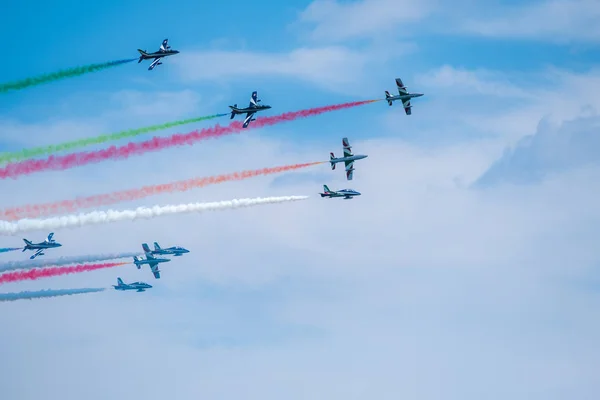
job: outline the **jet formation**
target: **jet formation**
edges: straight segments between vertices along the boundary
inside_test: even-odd
[[[169,258],[158,258],[154,256],[172,255],[177,258],[190,251],[180,246],[161,248],[158,242],[154,242],[154,250],[151,250],[147,243],[141,244],[146,258],[144,259],[137,256],[133,256],[133,262],[139,270],[144,265],[148,265],[155,278],[160,280],[160,271],[158,265],[162,263],[171,262]],[[352,146],[347,137],[342,138],[343,157],[336,158],[332,151],[329,160],[332,170],[335,170],[336,164],[343,162],[345,166],[346,177],[348,181],[353,180],[354,162],[369,157],[365,155],[354,155],[351,150]],[[251,121],[255,121],[254,115],[258,112],[270,109],[272,106],[259,104],[261,101],[258,97],[258,92],[253,90],[248,107],[239,109],[236,104],[229,106],[231,111],[230,119],[234,119],[237,114],[245,114],[243,128],[247,128]],[[393,96],[386,90],[385,99],[390,107],[394,101],[401,100],[406,115],[412,115],[412,108],[411,99],[423,96],[423,93],[410,93],[400,78],[395,78],[398,94]],[[172,50],[168,43],[168,39],[164,39],[158,51],[149,54],[146,50],[137,49],[140,55],[138,64],[145,60],[153,60],[147,70],[153,70],[156,66],[161,65],[164,58],[180,53],[176,50]],[[29,258],[33,259],[44,254],[44,250],[63,246],[52,239],[55,233],[50,233],[45,241],[38,243],[34,243],[24,238],[25,245],[22,251],[31,250],[37,251]],[[319,193],[322,198],[341,198],[347,200],[362,194],[352,189],[343,189],[336,191],[331,191],[327,185],[323,185],[324,193]],[[133,282],[129,284],[124,283],[122,279],[118,276],[117,285],[113,285],[114,289],[122,291],[133,290],[141,292],[153,287],[145,282]]]
[[[54,233],[49,233],[48,237],[43,242],[37,243],[33,243],[27,239],[23,238],[25,245],[23,248],[22,252],[25,252],[27,250],[36,250],[35,254],[30,257],[32,260],[37,257],[45,254],[43,251],[47,249],[60,247],[63,245],[53,240]]]

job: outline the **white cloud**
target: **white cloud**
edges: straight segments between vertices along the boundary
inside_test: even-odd
[[[437,1],[383,0],[367,0],[342,3],[334,0],[318,0],[312,2],[300,15],[298,23],[313,25],[310,35],[310,39],[329,42],[336,42],[366,36],[377,36],[394,34],[401,31],[406,37],[413,32],[405,24],[419,22],[431,13]]]
[[[246,81],[254,77],[282,78],[288,80],[310,83],[329,90],[345,93],[359,93],[368,82],[369,76],[372,72],[372,66],[382,61],[373,50],[367,51],[352,50],[342,46],[329,46],[325,47],[302,47],[286,53],[259,53],[240,51],[209,51],[183,55],[176,63],[183,80],[201,82],[215,82]],[[412,47],[399,45],[396,50],[396,54],[411,51]]]
[[[596,117],[582,118],[562,124],[558,130],[541,123],[536,133],[520,140],[514,148],[506,150],[502,157],[489,168],[477,182],[481,185],[493,185],[506,182],[526,184],[538,182],[551,174],[562,173],[567,170],[600,164],[600,137],[596,134],[600,127],[600,118]]]
[[[315,0],[301,12],[297,22],[291,26],[304,28],[305,36],[312,39],[331,43],[363,38],[380,39],[411,36],[416,32],[424,32],[447,35],[470,35],[503,38],[540,40],[562,44],[578,42],[598,42],[600,38],[600,11],[595,0],[544,0],[524,3],[519,5],[506,5],[499,1],[491,1],[484,3],[471,0],[434,0],[422,1],[366,0],[347,2],[332,0]]]
[[[249,398],[304,398],[307,393],[355,398],[369,394],[384,398],[415,395],[425,399],[479,397],[545,399],[566,390],[581,399],[600,389],[592,373],[600,355],[593,344],[600,332],[600,325],[593,316],[600,303],[596,292],[581,287],[596,276],[592,268],[598,260],[595,241],[578,239],[582,235],[597,237],[600,212],[596,200],[598,171],[566,176],[535,188],[498,190],[485,194],[464,190],[454,184],[456,177],[472,180],[489,164],[477,143],[436,150],[419,149],[396,141],[352,141],[355,150],[371,156],[356,163],[355,180],[349,184],[341,171],[317,166],[330,174],[330,187],[353,186],[364,194],[351,201],[319,199],[277,207],[110,225],[58,232],[65,246],[59,250],[63,253],[126,249],[154,239],[165,245],[182,244],[193,252],[164,266],[162,281],[152,280],[148,270],[138,271],[131,265],[117,269],[2,287],[3,291],[53,287],[76,287],[114,284],[116,276],[153,283],[156,287],[145,293],[107,293],[73,298],[2,304],[0,346],[4,361],[0,381],[7,398],[37,398],[41,392],[66,399],[129,396],[193,398],[245,396]],[[296,155],[281,152],[287,141],[272,141],[250,134],[226,140],[120,163],[119,175],[128,187],[197,174],[201,168],[209,173],[322,157],[322,147],[300,149]],[[219,199],[283,191],[292,194],[316,193],[322,182],[305,183],[270,190],[269,177],[151,199],[155,203]],[[63,172],[62,198],[81,192],[97,192],[94,182]],[[24,179],[10,186],[23,195],[32,182]],[[509,384],[490,392],[499,375]],[[221,154],[237,155],[242,148],[245,156],[222,160]],[[98,182],[110,179],[111,172],[97,175]],[[37,385],[22,384],[34,375]],[[161,375],[148,387],[148,376]],[[578,341],[571,341],[572,330],[578,331]],[[481,368],[493,359],[494,368]]]
[[[480,35],[493,37],[522,38],[551,41],[558,43],[569,43],[579,41],[596,42],[600,41],[600,9],[596,0],[548,0],[517,6],[493,8],[493,16],[462,20],[460,24],[461,30]]]
[[[404,81],[413,90],[425,93],[425,96],[414,101],[413,115],[428,115],[427,120],[410,120],[407,125],[428,124],[424,129],[441,138],[451,134],[455,136],[461,132],[471,132],[473,137],[498,138],[505,143],[515,143],[523,137],[534,132],[542,119],[548,124],[559,126],[565,121],[575,118],[597,115],[600,108],[600,100],[596,94],[600,89],[600,71],[594,69],[581,73],[575,73],[551,67],[541,71],[525,73],[521,72],[458,68],[447,65],[415,75],[414,83]],[[397,125],[397,116],[391,115],[385,126]],[[444,133],[439,131],[438,124],[445,124]]]
[[[452,92],[458,95],[471,95],[475,94],[502,97],[517,97],[530,99],[534,96],[532,93],[510,81],[509,73],[504,72],[485,70],[471,70],[463,68],[456,68],[449,65],[444,65],[431,71],[423,73],[417,75],[416,80],[417,84],[433,88],[450,88]]]

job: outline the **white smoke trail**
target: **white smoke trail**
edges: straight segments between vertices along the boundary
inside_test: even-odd
[[[52,289],[36,291],[26,291],[15,293],[0,293],[0,302],[21,300],[22,299],[31,299],[53,297],[79,294],[99,292],[105,290],[105,288],[83,288],[81,289],[66,289],[52,290]]]
[[[123,258],[131,258],[135,256],[139,256],[144,253],[140,250],[139,252],[121,253],[115,253],[91,255],[75,256],[61,257],[57,259],[41,259],[33,260],[15,261],[0,263],[0,272],[22,269],[27,269],[74,264],[80,264],[90,262],[94,262],[111,260],[115,260]]]
[[[132,210],[114,211],[116,210],[100,211],[42,219],[24,219],[14,222],[0,221],[0,235],[14,235],[22,232],[63,228],[68,228],[130,220],[147,219],[165,215],[232,209],[260,205],[305,200],[309,196],[286,196],[284,197],[277,197],[237,199],[227,201],[160,206],[148,207],[142,207]]]

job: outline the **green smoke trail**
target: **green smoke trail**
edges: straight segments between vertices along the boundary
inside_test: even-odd
[[[94,137],[81,139],[54,145],[49,145],[26,149],[15,152],[0,153],[0,164],[8,162],[18,161],[42,155],[46,155],[60,151],[71,150],[91,145],[103,143],[110,141],[133,137],[151,132],[211,119],[224,116],[229,114],[216,114],[214,115],[206,116],[176,121],[134,129],[127,130],[111,134],[107,134]]]
[[[130,59],[120,60],[103,63],[94,64],[72,68],[25,79],[18,81],[0,84],[0,93],[8,92],[10,90],[18,90],[67,78],[78,76],[89,73],[96,72],[116,66],[131,62],[136,60],[136,58]]]

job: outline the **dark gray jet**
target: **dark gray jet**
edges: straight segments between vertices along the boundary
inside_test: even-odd
[[[262,101],[257,98],[257,91],[253,91],[251,97],[250,102],[248,107],[241,109],[237,108],[237,104],[232,105],[234,106],[229,106],[232,111],[230,119],[232,119],[238,114],[247,114],[243,124],[243,128],[247,127],[251,121],[255,121],[254,114],[259,111],[266,110],[272,107],[268,105],[259,105],[258,103]]]
[[[389,105],[392,106],[392,102],[396,100],[401,100],[405,111],[406,115],[411,115],[411,110],[412,106],[410,101],[412,97],[413,98],[424,96],[422,93],[408,93],[407,88],[403,84],[402,80],[399,78],[395,79],[399,95],[391,96],[389,92],[385,90],[386,99]]]
[[[26,245],[24,247],[22,251],[23,253],[27,250],[37,250],[35,254],[29,258],[33,260],[36,256],[44,255],[43,251],[46,249],[60,247],[63,245],[52,239],[54,234],[55,233],[50,233],[45,241],[38,243],[33,243],[27,239],[23,239]]]
[[[148,70],[152,70],[158,65],[162,65],[161,59],[168,56],[174,55],[180,52],[176,50],[171,50],[171,48],[168,44],[168,39],[165,39],[157,52],[152,53],[148,53],[144,50],[138,49],[140,56],[138,63],[140,63],[146,59],[155,59],[149,66]]]
[[[335,170],[336,163],[344,162],[346,172],[347,180],[353,180],[354,165],[354,161],[369,157],[366,155],[354,155],[351,150],[352,146],[349,144],[349,140],[346,138],[342,138],[343,150],[344,157],[336,158],[333,152],[330,153],[330,159],[331,169]]]

